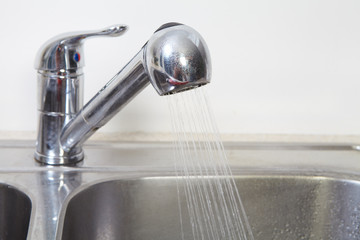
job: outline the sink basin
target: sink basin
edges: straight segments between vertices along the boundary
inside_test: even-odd
[[[31,210],[31,200],[22,192],[16,189],[9,185],[5,184],[0,184],[0,239],[5,240],[23,240],[27,238],[27,235],[29,226]]]
[[[0,159],[8,159],[12,161],[0,161],[0,239],[55,240],[88,239],[118,239],[133,240],[154,239],[158,240],[181,239],[182,229],[186,240],[193,239],[183,188],[180,189],[178,198],[177,182],[181,187],[185,180],[177,177],[174,171],[173,152],[171,143],[131,143],[91,142],[85,148],[86,157],[83,165],[75,167],[46,167],[36,164],[33,158],[33,142],[24,141],[8,142],[0,142]],[[271,239],[342,240],[360,240],[360,148],[356,145],[346,144],[342,145],[294,144],[227,143],[224,147],[254,235],[255,240]],[[10,186],[15,185],[18,189],[26,189],[26,194]],[[178,208],[180,198],[181,214]],[[180,215],[182,216],[182,227],[180,223]]]
[[[334,177],[327,177],[296,175],[288,175],[276,173],[256,174],[235,175],[236,185],[240,193],[256,240],[285,239],[360,239],[360,181],[346,180]],[[177,191],[177,185],[175,177],[153,177],[146,178],[123,180],[114,180],[95,184],[81,191],[70,200],[66,209],[62,239],[66,240],[75,239],[129,239],[139,240],[152,239],[162,240],[175,239],[181,239],[181,230]],[[180,191],[184,235],[186,239],[194,239],[189,221],[184,193]]]

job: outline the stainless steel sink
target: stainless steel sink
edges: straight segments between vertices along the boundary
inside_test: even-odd
[[[30,221],[31,207],[31,199],[22,192],[9,185],[5,184],[0,184],[0,239],[4,240],[8,239],[15,240],[21,240],[26,239],[28,231]]]
[[[181,239],[180,216],[174,167],[171,144],[167,143],[92,143],[86,146],[86,158],[85,165],[76,167],[46,167],[35,164],[32,158],[33,145],[28,142],[2,142],[0,146],[0,159],[10,159],[14,161],[0,161],[0,181],[4,184],[0,189],[0,197],[9,196],[9,189],[17,194],[16,201],[2,200],[0,204],[11,204],[1,207],[1,233],[16,228],[15,234],[24,233],[30,240],[67,239],[126,239],[130,240],[155,239]],[[236,185],[241,195],[255,239],[314,239],[335,240],[360,239],[360,153],[356,145],[346,144],[342,145],[252,144],[228,143],[225,147],[235,179]],[[193,239],[189,221],[184,193],[180,191],[180,198],[185,239]],[[7,184],[15,186],[23,192],[7,187]],[[25,239],[15,236],[3,239]],[[15,227],[9,223],[16,223],[20,224]]]
[[[250,175],[246,174],[235,176],[236,184],[240,192],[256,239],[260,240],[277,239],[360,239],[360,181],[349,180],[333,177],[325,177],[297,175],[290,175],[274,173]],[[117,239],[117,235],[124,239],[135,239],[139,240],[152,239],[164,240],[173,239],[181,239],[180,216],[179,212],[176,182],[175,177],[155,177],[124,180],[114,180],[90,186],[73,197],[68,204],[65,215],[62,239]],[[183,221],[185,239],[194,239],[189,221]],[[182,219],[189,219],[184,193],[181,193]]]

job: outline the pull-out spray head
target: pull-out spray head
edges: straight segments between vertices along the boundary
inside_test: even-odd
[[[187,26],[177,23],[169,23],[162,26],[157,30],[144,47],[144,61],[145,67],[149,75],[150,81],[160,95],[172,94],[194,88],[209,83],[211,76],[211,65],[209,52],[205,42],[198,32]]]

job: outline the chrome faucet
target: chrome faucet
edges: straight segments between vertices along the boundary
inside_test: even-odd
[[[98,36],[121,36],[128,28],[123,25],[116,25],[103,30],[71,33],[60,35],[50,40],[41,47],[36,58],[35,67],[38,71],[38,98],[39,121],[37,143],[35,159],[43,164],[56,165],[74,164],[82,160],[84,156],[82,145],[94,132],[105,124],[143,89],[151,83],[159,95],[167,95],[195,88],[209,83],[211,75],[211,63],[208,49],[204,40],[193,28],[177,23],[169,23],[163,25],[153,34],[149,40],[125,67],[118,73],[83,107],[83,71],[84,61],[82,44],[86,38]]]

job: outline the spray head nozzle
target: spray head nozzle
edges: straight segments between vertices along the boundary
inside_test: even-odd
[[[198,32],[188,26],[176,23],[169,23],[162,26],[157,30],[144,47],[144,58],[145,68],[150,78],[151,83],[160,95],[168,95],[195,88],[206,84],[210,82],[211,74],[211,64],[209,51],[205,42]]]

